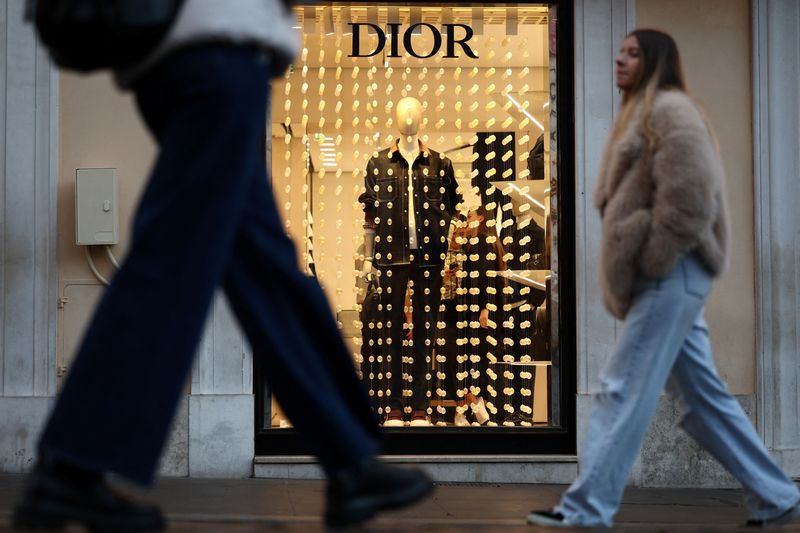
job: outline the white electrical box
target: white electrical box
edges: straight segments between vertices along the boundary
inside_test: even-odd
[[[76,244],[81,245],[104,245],[117,244],[119,240],[118,191],[118,182],[117,169],[111,168],[85,168],[76,170],[75,200],[76,218]]]

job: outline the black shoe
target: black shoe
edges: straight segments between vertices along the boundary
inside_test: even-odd
[[[746,527],[765,528],[779,527],[795,521],[796,520],[800,519],[800,502],[776,518],[770,519],[751,519],[746,522]]]
[[[134,502],[114,491],[99,473],[88,471],[58,462],[42,459],[36,466],[23,497],[14,510],[12,522],[14,529],[58,529],[70,524],[83,525],[91,531],[162,531],[165,527],[165,522],[159,509],[154,506]]]
[[[374,459],[370,459],[364,464],[344,471],[330,479],[327,491],[327,506],[325,519],[328,526],[341,527],[361,523],[373,517],[378,511],[405,507],[421,500],[433,490],[432,480],[421,470],[403,468],[382,463]]]
[[[547,510],[533,511],[528,515],[527,520],[528,524],[540,525],[541,526],[557,528],[568,528],[573,527],[566,523],[565,517],[562,513],[557,512],[553,509]]]

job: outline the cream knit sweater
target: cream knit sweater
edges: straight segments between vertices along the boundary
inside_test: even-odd
[[[173,51],[192,45],[213,42],[223,42],[254,45],[272,53],[277,72],[283,72],[298,53],[300,43],[298,31],[291,27],[296,24],[294,14],[279,0],[186,0],[165,38],[148,57],[136,66],[116,72],[117,82],[123,87],[128,86],[161,59]]]

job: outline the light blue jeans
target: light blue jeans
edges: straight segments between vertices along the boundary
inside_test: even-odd
[[[601,375],[601,389],[594,397],[587,435],[579,465],[579,476],[563,496],[556,510],[564,515],[567,523],[578,526],[611,526],[633,463],[636,458],[664,387],[684,404],[683,429],[716,458],[744,486],[746,503],[753,519],[769,519],[779,516],[800,501],[800,491],[772,460],[740,405],[729,393],[716,373],[703,308],[712,284],[711,276],[693,255],[686,255],[669,275],[659,280],[648,279],[637,282],[633,304],[624,322],[620,337]]]

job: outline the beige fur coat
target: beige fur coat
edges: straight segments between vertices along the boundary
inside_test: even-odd
[[[668,274],[676,265],[680,257],[694,251],[712,275],[718,275],[726,268],[729,236],[724,187],[724,173],[718,152],[699,109],[689,96],[679,90],[668,90],[656,94],[648,121],[655,142],[649,147],[641,125],[642,104],[635,110],[624,131],[606,147],[594,195],[594,202],[602,217],[601,266],[600,279],[606,307],[617,318],[624,318],[630,308],[634,281],[639,277],[660,278]]]

